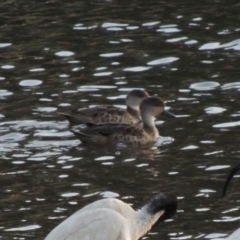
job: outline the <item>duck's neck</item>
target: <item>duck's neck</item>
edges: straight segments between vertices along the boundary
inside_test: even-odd
[[[145,114],[142,114],[142,118],[143,124],[144,129],[152,136],[156,138],[160,135],[159,134],[158,130],[155,126],[154,119],[155,119],[154,117],[147,114],[143,115]]]
[[[147,233],[158,220],[163,213],[164,212],[160,212],[153,215],[148,212],[147,206],[144,206],[144,207],[137,211],[136,213],[136,217],[137,221],[136,222],[136,227],[135,225],[137,231],[135,231],[135,235],[133,239],[136,240],[140,238]]]
[[[133,116],[137,118],[139,118],[140,121],[140,112],[139,107],[135,107],[133,108],[129,106],[127,106],[127,111]]]

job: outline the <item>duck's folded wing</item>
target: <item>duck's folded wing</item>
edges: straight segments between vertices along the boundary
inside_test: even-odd
[[[72,110],[72,114],[80,115],[84,115],[86,117],[95,117],[101,114],[103,114],[110,111],[114,111],[119,110],[115,107],[111,106],[97,106],[97,107],[82,109],[76,110]]]
[[[98,107],[84,109],[76,110],[72,110],[70,113],[58,112],[58,114],[64,116],[70,123],[75,124],[84,124],[88,122],[93,122],[95,118],[99,118],[107,114],[110,114],[117,108],[110,106]]]
[[[110,240],[127,239],[122,237],[124,235],[128,235],[129,231],[126,224],[126,220],[122,215],[117,212],[110,209],[104,208],[96,209],[84,211],[80,211],[76,213],[64,221],[54,229],[50,233],[45,240]]]

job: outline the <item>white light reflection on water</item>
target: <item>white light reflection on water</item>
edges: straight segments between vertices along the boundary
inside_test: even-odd
[[[151,67],[137,66],[135,67],[130,67],[123,69],[123,71],[130,72],[141,72],[146,71],[150,69],[151,69]]]
[[[223,49],[227,50],[231,49],[236,50],[240,50],[240,39],[235,39],[237,40],[234,40],[228,43],[222,44],[219,43],[221,42],[214,42],[205,44],[200,47],[199,50],[210,50]]]
[[[79,193],[75,192],[67,192],[69,193],[65,193],[61,194],[61,197],[67,198],[74,197],[79,195]]]
[[[107,161],[111,160],[115,158],[114,156],[103,156],[101,157],[95,158],[95,161]]]
[[[105,29],[108,31],[114,31],[118,32],[119,31],[123,31],[124,29],[125,28],[115,27],[110,27]]]
[[[199,42],[196,40],[190,40],[188,41],[187,41],[183,44],[190,45],[197,44]]]
[[[0,100],[1,98],[5,98],[5,97],[13,95],[13,92],[9,92],[9,91],[4,89],[0,89]]]
[[[97,73],[94,73],[93,76],[98,77],[100,77],[109,76],[113,74],[113,72],[101,72]]]
[[[218,114],[223,112],[227,110],[227,109],[220,107],[209,107],[204,109],[207,114]]]
[[[222,212],[223,214],[231,212],[239,211],[239,208],[232,208],[228,210]],[[240,175],[235,175],[234,178],[236,177],[240,177]]]
[[[24,140],[29,134],[26,134],[15,132],[16,133],[13,132],[0,136],[0,142],[10,141],[11,143],[11,141],[16,142]]]
[[[168,33],[177,33],[183,31],[179,29],[178,30],[177,25],[173,24],[168,24],[170,25],[164,25],[160,26],[160,28],[156,30],[157,32]]]
[[[42,112],[47,112],[45,113],[50,112],[54,112],[58,109],[55,107],[39,107],[35,109],[33,109],[33,111]]]
[[[59,131],[52,129],[54,130],[37,130],[35,134],[34,132],[34,136],[47,137],[67,137],[72,136],[72,133],[68,131],[61,132],[57,132]]]
[[[16,67],[13,65],[3,65],[2,64],[1,69],[8,70],[14,69]]]
[[[129,30],[135,30],[139,28],[139,26],[127,26],[126,29]]]
[[[227,234],[217,233],[212,233],[207,235],[203,238],[208,239],[221,240],[225,240],[221,238],[227,236]]]
[[[214,171],[223,169],[228,168],[231,166],[229,165],[215,165],[217,166],[212,166],[205,169],[207,171]]]
[[[160,21],[156,21],[154,22],[147,22],[142,24],[142,26],[147,27],[151,27],[156,25],[160,23]]]
[[[125,27],[129,25],[130,24],[120,23],[107,22],[103,24],[102,25],[103,28],[116,27]]]
[[[74,55],[76,53],[69,51],[58,51],[60,52],[56,52],[55,55],[59,57],[69,57]]]
[[[220,86],[221,85],[217,82],[211,81],[203,81],[205,82],[194,83],[190,85],[190,89],[196,90],[199,91],[206,91],[213,90]]]
[[[27,130],[36,128],[37,129],[45,128],[54,129],[65,129],[66,127],[65,123],[63,124],[59,122],[58,123],[54,122],[41,121],[31,120],[20,120],[16,121],[8,121],[0,123],[0,126],[11,126],[11,130],[12,129],[20,131],[20,129],[25,129]]]
[[[214,219],[213,222],[233,222],[237,221],[237,223],[240,219],[240,217],[225,217],[227,216],[223,217],[222,219]]]
[[[198,208],[194,210],[197,212],[205,212],[210,210],[210,208]]]
[[[79,140],[63,140],[59,141],[55,140],[49,141],[51,140],[44,140],[42,141],[38,140],[34,140],[25,145],[26,148],[37,148],[39,149],[44,148],[48,149],[54,147],[68,147],[72,146],[72,147],[80,145],[79,144]]]
[[[6,229],[3,231],[29,231],[34,230],[42,227],[38,225],[27,225],[29,226],[19,227],[18,227]]]
[[[212,126],[215,128],[226,128],[240,126],[240,121],[235,121],[237,122],[231,122],[216,124]]]
[[[240,87],[240,82],[230,82],[232,83],[227,83],[222,85],[221,87],[223,90],[238,89],[239,91]]]
[[[204,153],[205,156],[214,155],[225,152],[222,150],[218,150],[220,151],[216,151]]]
[[[168,64],[176,61],[180,59],[176,57],[167,57],[165,58],[158,59],[148,62],[147,64],[151,66],[166,64]]]
[[[117,86],[111,85],[89,85],[85,86],[82,86],[78,87],[77,91],[78,90],[80,92],[89,92],[94,91],[92,92],[99,91],[102,89],[112,89],[117,88]]]
[[[12,172],[2,173],[0,171],[0,176],[13,175],[20,174],[24,174],[30,172],[27,170],[23,170],[21,171],[16,171]]]
[[[43,81],[42,80],[32,79],[27,79],[29,80],[24,80],[20,81],[19,85],[23,87],[34,87],[42,84]]]
[[[3,48],[8,47],[12,45],[12,43],[0,43],[0,48]]]
[[[180,41],[188,39],[188,37],[178,37],[180,38],[175,38],[169,39],[165,42],[173,43],[180,42]],[[185,43],[186,43],[186,42],[185,41]]]
[[[32,68],[34,69],[30,69],[29,72],[40,72],[45,71],[45,68]]]
[[[194,145],[191,145],[181,148],[181,150],[193,150],[199,148],[199,147]]]
[[[180,236],[178,237],[172,237],[169,239],[174,240],[184,240],[191,239],[194,237],[191,235],[187,235],[181,236],[182,235],[184,234],[182,233],[178,233]]]
[[[101,54],[98,56],[102,57],[109,58],[121,56],[125,53],[119,52],[114,52],[116,53],[112,52],[114,53],[107,53]]]

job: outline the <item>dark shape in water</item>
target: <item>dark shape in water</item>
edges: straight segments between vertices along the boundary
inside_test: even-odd
[[[223,197],[225,196],[227,188],[230,182],[233,177],[240,169],[240,163],[232,169],[227,178],[224,185],[223,192]]]

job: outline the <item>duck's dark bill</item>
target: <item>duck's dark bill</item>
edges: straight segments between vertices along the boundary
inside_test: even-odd
[[[165,109],[162,113],[162,115],[168,117],[172,118],[176,118],[176,116],[172,113],[166,110]]]

